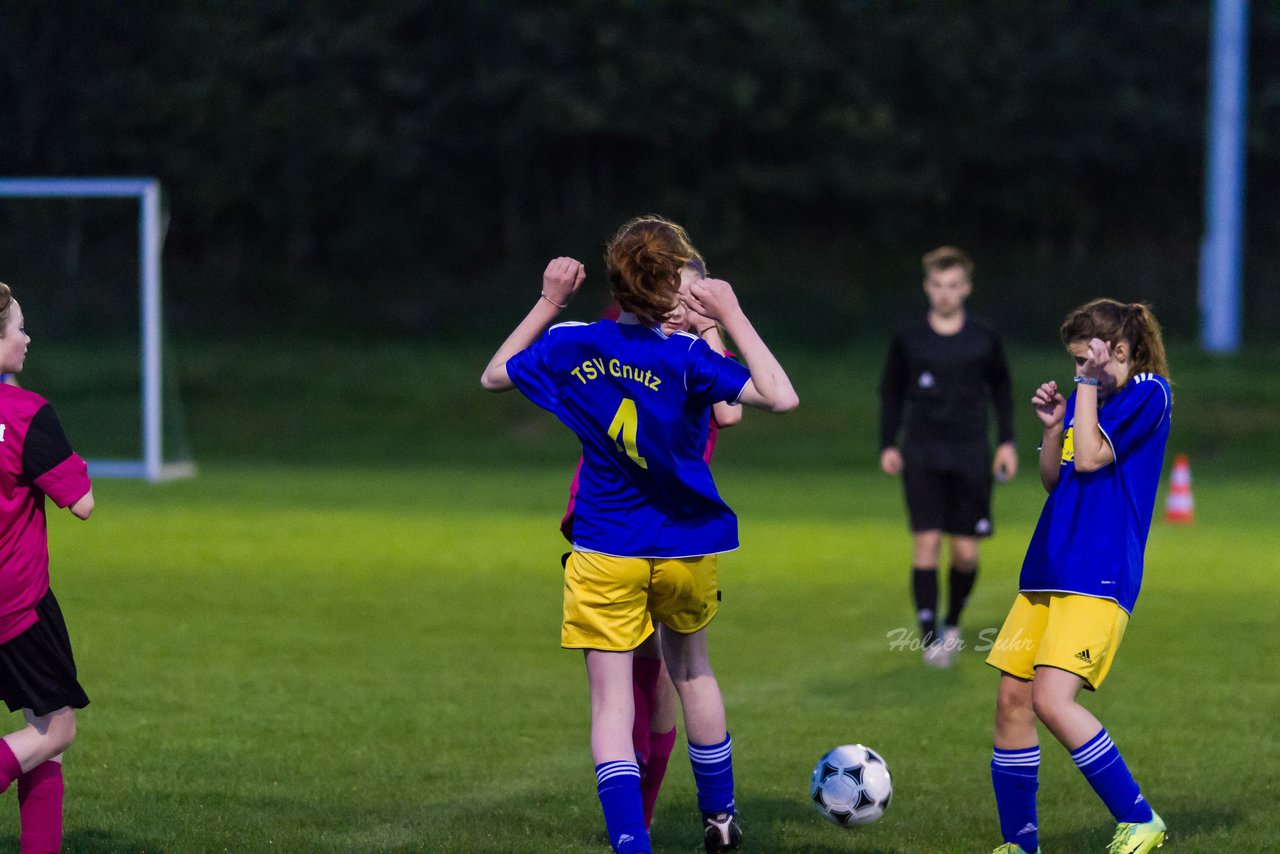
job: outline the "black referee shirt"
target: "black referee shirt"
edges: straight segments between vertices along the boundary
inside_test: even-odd
[[[899,445],[897,438],[906,411],[904,448],[924,454],[935,463],[944,466],[974,453],[975,445],[988,446],[988,404],[993,403],[996,411],[998,443],[1014,440],[1011,377],[1000,340],[991,325],[968,314],[961,331],[948,337],[935,332],[926,319],[919,320],[898,333],[893,340],[881,380],[880,449]]]

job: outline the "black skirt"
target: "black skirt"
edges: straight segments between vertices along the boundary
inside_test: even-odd
[[[12,712],[29,708],[38,718],[67,706],[79,709],[88,705],[89,700],[77,678],[77,671],[66,626],[56,599],[51,588],[36,606],[37,622],[19,635],[0,646],[0,697]]]

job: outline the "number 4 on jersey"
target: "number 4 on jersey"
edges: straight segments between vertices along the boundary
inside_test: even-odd
[[[618,450],[626,453],[640,468],[647,469],[647,462],[639,453],[637,444],[638,416],[635,401],[624,397],[606,433],[613,439]]]

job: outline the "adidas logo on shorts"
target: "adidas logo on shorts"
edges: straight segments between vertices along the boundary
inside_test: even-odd
[[[1087,648],[1077,653],[1076,653],[1074,657],[1088,664],[1092,664],[1092,660],[1090,654],[1090,650]]]

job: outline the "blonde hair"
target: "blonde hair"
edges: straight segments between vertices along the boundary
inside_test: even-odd
[[[1160,326],[1149,306],[1144,303],[1125,304],[1112,299],[1100,298],[1079,307],[1069,314],[1061,325],[1060,334],[1064,346],[1096,338],[1114,345],[1122,340],[1129,342],[1133,366],[1129,376],[1144,372],[1155,373],[1169,380],[1167,359]]]
[[[656,215],[647,215],[632,219],[623,225],[606,246],[605,259],[608,279],[613,296],[623,310],[633,313],[646,326],[656,326],[662,323],[675,308],[680,284],[680,269],[693,259],[701,257],[693,247],[685,230],[677,224]]]
[[[942,246],[922,255],[922,267],[926,277],[933,272],[940,272],[957,267],[963,267],[967,276],[972,276],[974,264],[970,257],[964,250],[951,246]]]
[[[3,337],[6,328],[8,324],[9,318],[13,303],[13,297],[11,288],[5,282],[0,282],[0,337]]]

